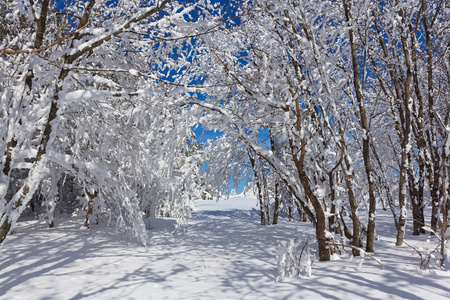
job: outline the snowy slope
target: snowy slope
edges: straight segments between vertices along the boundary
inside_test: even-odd
[[[75,218],[60,219],[60,225],[52,229],[47,229],[36,221],[24,221],[19,224],[15,234],[6,240],[0,252],[0,299],[262,299],[450,299],[450,272],[445,270],[432,271],[429,275],[418,272],[419,258],[409,247],[394,247],[395,238],[390,215],[379,211],[377,230],[380,235],[374,255],[384,263],[383,271],[374,261],[366,258],[361,269],[357,270],[359,259],[350,260],[349,255],[345,254],[342,259],[328,262],[314,262],[312,277],[288,279],[275,283],[277,273],[275,256],[277,241],[297,237],[314,239],[311,225],[282,220],[280,225],[263,227],[258,226],[258,217],[250,208],[256,206],[256,199],[237,197],[224,201],[197,201],[196,209],[185,233],[173,234],[174,223],[170,220],[159,220],[151,234],[151,245],[147,248],[141,247],[111,231],[105,235],[99,228],[81,229],[82,220]],[[408,236],[408,242],[426,245],[425,237],[415,241]]]

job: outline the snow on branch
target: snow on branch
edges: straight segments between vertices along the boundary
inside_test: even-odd
[[[303,242],[298,238],[288,240],[287,242],[278,242],[277,252],[276,256],[277,260],[277,264],[278,274],[276,280],[277,282],[287,277],[292,278],[300,276],[305,276],[310,277],[312,274],[312,267],[314,260],[314,256],[311,252],[309,245],[309,241],[307,240]]]

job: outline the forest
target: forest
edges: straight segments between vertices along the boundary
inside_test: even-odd
[[[109,222],[104,232],[118,230],[151,248],[149,233],[158,217],[175,218],[180,229],[191,214],[194,200],[215,200],[228,195],[243,182],[258,200],[258,221],[261,226],[276,226],[282,216],[314,228],[318,261],[328,261],[339,248],[347,247],[355,257],[376,252],[377,213],[388,213],[395,228],[395,244],[402,247],[406,235],[434,235],[437,242],[435,254],[442,268],[449,263],[450,159],[450,3],[446,0],[282,0],[188,1],[160,0],[0,0],[0,244],[9,239],[21,217],[32,214],[45,221],[49,228],[55,227],[55,221],[63,212],[83,215],[80,226]],[[215,138],[200,142],[201,130],[215,132]]]

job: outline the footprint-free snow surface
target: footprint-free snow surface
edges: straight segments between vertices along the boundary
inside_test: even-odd
[[[254,198],[236,197],[228,200],[217,201],[197,201],[195,210],[184,231],[173,234],[174,224],[172,220],[158,219],[152,231],[149,247],[145,248],[109,229],[94,227],[88,230],[81,227],[83,220],[79,218],[60,218],[56,228],[46,230],[45,225],[35,220],[21,221],[12,236],[8,237],[0,251],[0,299],[203,299],[419,299],[450,299],[450,273],[448,268],[441,270],[433,268],[425,272],[419,270],[420,258],[409,246],[395,247],[395,234],[391,215],[382,211],[378,212],[376,252],[372,255],[383,262],[383,269],[373,260],[366,258],[361,267],[359,258],[351,258],[348,249],[341,257],[329,262],[313,262],[312,276],[291,278],[276,282],[277,273],[276,252],[278,241],[287,241],[292,238],[314,241],[314,230],[310,224],[293,222],[282,219],[278,226],[258,226],[258,216],[250,207],[257,205]],[[405,240],[412,245],[424,247],[430,246],[425,235],[418,238],[408,235]]]

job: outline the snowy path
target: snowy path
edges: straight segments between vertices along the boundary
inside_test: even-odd
[[[313,276],[309,278],[291,279],[275,283],[276,269],[275,253],[277,240],[286,240],[293,237],[312,237],[311,225],[283,221],[281,225],[264,227],[258,226],[258,218],[249,208],[257,202],[253,199],[233,199],[222,202],[200,201],[185,234],[172,235],[173,222],[169,220],[160,220],[152,234],[151,245],[147,249],[121,239],[114,234],[106,235],[95,230],[80,230],[81,220],[69,219],[56,228],[49,230],[40,225],[36,231],[36,221],[22,222],[14,235],[6,241],[0,253],[0,299],[258,299],[450,299],[450,271],[441,271],[427,276],[416,274],[418,260],[407,247],[395,248],[394,237],[382,237],[376,244],[376,257],[382,260],[385,266],[383,271],[371,259],[366,259],[361,269],[357,271],[358,260],[345,259],[323,263],[315,262],[313,266]],[[378,232],[388,233],[392,231],[389,216],[378,218]]]

